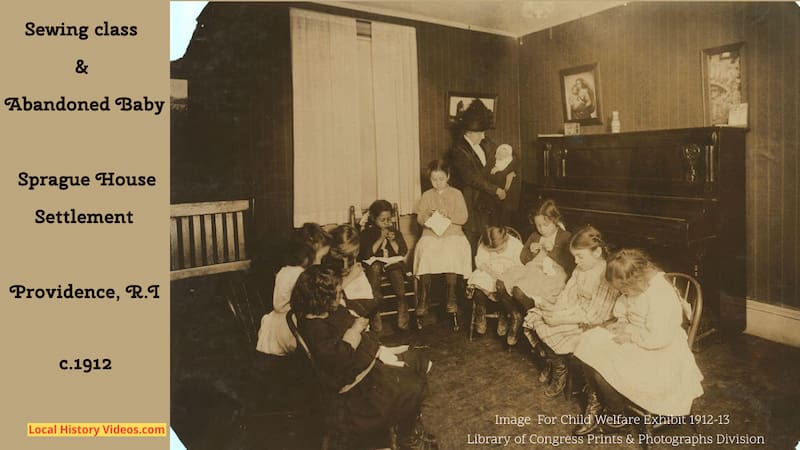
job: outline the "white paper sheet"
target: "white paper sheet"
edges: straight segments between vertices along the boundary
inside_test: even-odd
[[[425,226],[431,228],[438,236],[442,236],[452,222],[450,219],[443,216],[438,211],[434,211],[430,218],[425,222]]]

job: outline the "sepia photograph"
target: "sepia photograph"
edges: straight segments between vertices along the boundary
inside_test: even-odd
[[[799,65],[800,6],[794,2],[717,2],[505,1],[171,2],[171,57],[172,106],[170,112],[171,427],[189,450],[589,448],[638,449],[789,449],[800,442],[800,206]],[[580,134],[564,135],[566,123],[575,125]]]
[[[560,70],[562,86],[564,114],[565,122],[575,122],[585,125],[602,123],[602,117],[599,100],[599,91],[597,69],[597,63]]]
[[[746,86],[744,82],[744,57],[745,51],[744,42],[703,50],[702,57],[704,100],[705,111],[707,124],[713,125],[722,124],[729,124],[729,114],[732,109],[744,104],[746,112]]]
[[[448,92],[447,97],[447,124],[450,126],[456,125],[459,119],[467,108],[475,101],[481,102],[492,114],[490,121],[493,129],[495,123],[494,112],[496,108],[497,96],[489,94],[479,94],[452,92]]]

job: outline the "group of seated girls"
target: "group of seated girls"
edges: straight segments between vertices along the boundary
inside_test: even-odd
[[[702,394],[702,376],[689,349],[682,323],[685,311],[691,311],[662,273],[640,250],[623,249],[609,256],[601,232],[589,225],[569,234],[553,201],[545,201],[528,216],[535,230],[524,244],[504,227],[488,227],[483,234],[472,268],[469,244],[461,228],[468,216],[462,192],[449,186],[449,168],[444,161],[434,161],[429,167],[432,188],[423,194],[417,206],[417,219],[424,228],[414,255],[414,272],[422,284],[416,310],[418,326],[427,310],[431,275],[445,274],[447,289],[446,310],[456,316],[456,276],[466,277],[476,305],[475,332],[486,333],[486,302],[493,301],[501,308],[498,333],[506,337],[507,345],[514,345],[522,329],[542,364],[538,377],[548,397],[558,396],[565,388],[570,353],[581,362],[587,385],[587,421],[574,430],[577,435],[593,433],[599,426],[596,415],[621,413],[627,402],[632,402],[654,414],[688,415],[693,399]],[[405,448],[430,444],[435,440],[423,431],[417,416],[426,385],[427,360],[405,348],[387,349],[376,341],[374,330],[380,326],[376,285],[381,273],[386,273],[399,298],[398,328],[408,328],[410,320],[402,285],[403,265],[396,257],[406,257],[407,247],[401,233],[392,225],[389,202],[377,201],[371,206],[361,234],[352,225],[339,225],[328,235],[318,225],[308,224],[297,232],[297,255],[278,273],[274,295],[275,311],[263,317],[258,349],[279,355],[293,345],[271,346],[276,336],[291,336],[280,317],[290,305],[299,319],[299,329],[338,394],[337,429],[353,432],[397,424]],[[435,213],[449,220],[446,230],[432,230],[427,222]]]
[[[285,319],[290,308],[296,317],[298,331],[305,341],[322,377],[322,388],[334,394],[326,412],[326,428],[330,430],[328,448],[349,449],[360,447],[359,438],[396,427],[400,449],[428,449],[436,447],[435,437],[424,430],[420,416],[421,405],[427,391],[427,374],[432,364],[422,353],[404,346],[390,348],[381,345],[371,327],[380,319],[368,277],[357,260],[360,245],[359,234],[350,224],[338,226],[329,233],[316,224],[306,224],[287,241],[287,263],[276,276],[273,298],[274,310],[262,318],[257,348],[264,353],[282,355],[293,351],[297,344]]]
[[[287,242],[285,266],[277,273],[273,295],[273,311],[263,316],[257,346],[258,350],[272,355],[283,355],[293,351],[297,344],[285,320],[290,307],[297,318],[298,329],[331,390],[336,391],[329,429],[337,431],[329,445],[336,448],[354,448],[350,438],[396,426],[400,449],[436,448],[436,439],[422,428],[419,412],[427,387],[427,372],[432,364],[424,356],[405,346],[390,348],[380,345],[376,337],[382,326],[379,313],[380,276],[385,273],[398,299],[398,329],[408,329],[410,320],[403,284],[405,269],[403,261],[408,251],[403,235],[392,223],[392,206],[388,201],[378,200],[371,205],[359,231],[349,224],[339,225],[329,233],[317,224],[304,224]],[[467,218],[467,208],[461,192],[449,186],[450,168],[444,161],[435,161],[429,166],[432,188],[423,194],[417,205],[417,217],[424,229],[418,242],[413,265],[422,287],[416,308],[417,326],[421,327],[427,309],[432,274],[445,274],[447,289],[447,310],[455,316],[457,275],[467,276],[472,272],[470,246],[461,228]],[[435,232],[425,223],[434,213],[450,221],[446,227]]]
[[[483,334],[486,328],[485,315],[486,301],[494,301],[501,308],[497,334],[506,336],[507,345],[515,345],[520,326],[542,364],[538,379],[547,386],[544,392],[549,398],[561,394],[566,386],[569,354],[573,354],[581,363],[587,386],[586,421],[573,430],[576,435],[592,433],[600,427],[597,416],[604,413],[614,417],[623,414],[628,403],[636,404],[653,414],[673,416],[689,414],[692,402],[704,392],[699,381],[703,379],[688,345],[682,319],[691,315],[691,308],[666,279],[664,274],[641,250],[623,249],[609,255],[601,233],[592,226],[586,226],[571,234],[566,230],[557,207],[552,201],[546,200],[529,217],[536,229],[524,245],[503,227],[489,227],[483,235],[475,261],[477,270],[470,275],[468,289],[472,289],[476,304],[476,331]],[[611,421],[602,427],[613,428],[624,423]]]
[[[461,191],[449,186],[450,166],[445,160],[435,160],[428,165],[428,172],[432,187],[422,194],[416,206],[415,213],[422,232],[415,249],[413,263],[413,275],[419,279],[420,285],[415,311],[417,328],[422,328],[430,303],[430,292],[433,276],[439,274],[444,276],[446,288],[446,310],[455,320],[457,312],[457,294],[456,289],[458,276],[468,277],[472,271],[472,262],[470,245],[462,229],[468,218],[467,206]],[[363,264],[357,264],[355,270],[365,267],[366,276],[372,288],[372,295],[378,304],[381,300],[380,282],[381,274],[386,274],[398,302],[397,329],[406,331],[410,325],[409,307],[405,296],[404,277],[406,270],[404,263],[408,250],[404,237],[392,221],[393,207],[387,200],[376,200],[370,207],[360,222],[361,226],[358,259]],[[446,225],[435,232],[429,220],[435,215]],[[382,326],[380,320],[373,320],[370,326],[373,331],[380,331]]]

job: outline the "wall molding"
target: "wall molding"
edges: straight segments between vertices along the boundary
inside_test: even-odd
[[[314,2],[319,4],[375,14],[428,23],[472,31],[481,32],[514,38],[520,37],[515,33],[508,31],[490,28],[449,20],[440,19],[413,13],[394,10],[383,7],[359,3],[350,3],[342,1],[332,1],[320,1]]]
[[[746,303],[747,325],[744,333],[756,336],[776,342],[796,347],[800,347],[800,310],[783,307],[754,300],[747,298]]]

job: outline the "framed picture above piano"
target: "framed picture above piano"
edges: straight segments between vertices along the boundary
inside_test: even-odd
[[[747,101],[745,77],[745,48],[744,41],[732,44],[701,50],[702,61],[703,101],[705,125],[726,125],[747,126]]]
[[[584,65],[560,70],[561,88],[561,96],[564,115],[564,122],[576,122],[582,125],[602,124],[602,116],[600,100],[599,77],[596,63]]]

